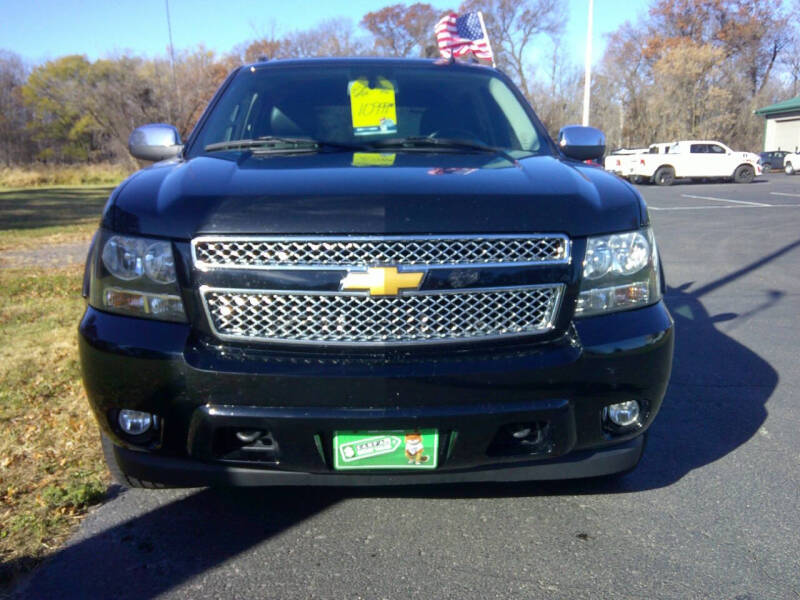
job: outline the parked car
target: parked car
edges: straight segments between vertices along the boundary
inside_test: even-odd
[[[784,172],[788,175],[794,175],[800,168],[800,153],[787,153],[783,159],[783,166]]]
[[[674,323],[663,301],[664,278],[645,202],[629,183],[581,161],[602,157],[606,140],[597,129],[568,125],[555,144],[510,78],[490,67],[420,59],[307,59],[258,63],[238,68],[226,79],[184,144],[171,125],[147,125],[134,130],[128,147],[136,158],[161,161],[132,175],[111,194],[88,257],[83,291],[89,303],[79,326],[80,359],[87,396],[101,429],[105,457],[114,476],[131,486],[280,485],[372,485],[571,478],[622,473],[639,463],[647,430],[659,411],[671,371]]]
[[[786,151],[771,151],[769,152],[763,152],[759,154],[761,161],[762,171],[766,173],[773,169],[783,169],[785,156],[790,153]]]
[[[720,142],[691,140],[674,142],[668,149],[667,154],[640,155],[634,165],[630,177],[641,177],[659,185],[671,185],[678,178],[730,179],[738,183],[748,183],[762,173],[759,155],[748,152],[736,152]]]

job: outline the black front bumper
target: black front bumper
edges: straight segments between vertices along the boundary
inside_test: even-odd
[[[244,467],[209,463],[191,459],[157,455],[114,446],[114,451],[119,467],[127,474],[137,479],[157,482],[176,487],[237,486],[299,486],[303,485],[326,486],[389,486],[396,485],[547,480],[558,480],[601,476],[627,471],[636,466],[644,450],[646,437],[642,435],[607,449],[575,451],[563,457],[544,461],[524,461],[509,465],[491,465],[469,469],[444,470],[424,473],[320,473]]]
[[[399,353],[379,355],[318,354],[214,345],[193,335],[190,327],[111,315],[89,308],[80,326],[81,359],[88,396],[102,429],[115,443],[115,454],[123,471],[137,478],[171,485],[194,486],[210,484],[263,485],[327,484],[344,485],[571,478],[608,474],[633,468],[642,453],[642,435],[658,412],[669,378],[673,346],[673,323],[662,302],[648,308],[578,321],[560,338],[543,343],[475,347],[456,351]],[[439,466],[435,471],[338,473],[332,469],[332,435],[337,430],[392,430],[416,427],[438,429],[441,435]],[[160,436],[139,447],[117,431],[112,417],[119,408],[132,408],[160,415],[163,425]],[[640,401],[644,413],[641,427],[623,433],[605,430],[601,418],[603,406],[632,398]],[[230,432],[246,429],[268,431],[276,443],[273,451],[256,460],[244,459],[224,444]],[[526,450],[496,443],[506,427],[530,423],[542,428],[542,443]]]

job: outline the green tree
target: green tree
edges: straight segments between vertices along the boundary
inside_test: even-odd
[[[94,139],[96,131],[91,117],[81,105],[81,99],[86,89],[89,70],[91,65],[85,56],[71,55],[47,62],[32,71],[22,89],[22,98],[33,114],[28,126],[38,147],[37,157],[43,160],[70,161],[87,160],[97,148]]]

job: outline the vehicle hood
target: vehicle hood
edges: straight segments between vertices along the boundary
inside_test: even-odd
[[[117,232],[188,239],[200,234],[363,234],[563,232],[573,237],[638,228],[648,219],[641,197],[629,184],[599,168],[550,156],[529,157],[514,163],[492,154],[469,154],[405,152],[393,154],[351,153],[327,153],[259,156],[246,152],[228,152],[170,163],[156,164],[133,175],[114,193],[103,222]]]

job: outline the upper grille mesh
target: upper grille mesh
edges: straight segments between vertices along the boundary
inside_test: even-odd
[[[365,238],[297,239],[289,238],[274,239],[264,238],[197,238],[193,242],[196,265],[201,268],[259,268],[361,266],[388,264],[397,265],[472,265],[506,263],[516,264],[527,263],[565,262],[569,261],[569,245],[566,236],[550,235],[532,235],[528,236],[441,237]]]
[[[435,294],[410,294],[390,297],[347,294],[280,293],[239,290],[204,290],[203,297],[215,331],[219,337],[260,341],[361,344],[381,344],[447,341],[540,333],[551,330],[563,287],[558,284],[551,286],[484,291],[474,290]]]

